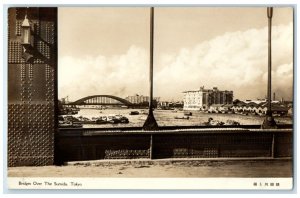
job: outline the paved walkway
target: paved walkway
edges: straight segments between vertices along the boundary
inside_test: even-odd
[[[104,160],[80,162],[71,162],[64,166],[23,167],[8,167],[8,177],[157,177],[172,177],[170,178],[179,177],[195,178],[208,177],[292,177],[293,173],[293,161],[290,159],[277,159],[259,158],[257,159],[208,159],[174,159],[152,160]]]

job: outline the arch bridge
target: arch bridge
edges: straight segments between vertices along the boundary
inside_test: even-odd
[[[134,105],[130,102],[122,98],[116,96],[108,95],[91,95],[93,96],[88,96],[80,99],[74,102],[73,102],[69,104],[76,105],[121,105],[132,106]]]

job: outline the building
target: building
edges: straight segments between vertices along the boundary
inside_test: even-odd
[[[212,89],[205,89],[203,85],[199,90],[191,91],[184,91],[184,110],[208,110],[208,109],[211,105],[215,105],[232,104],[233,100],[233,91],[229,91],[225,90],[226,91],[220,91],[216,86]]]
[[[158,107],[162,109],[168,110],[169,109],[181,109],[181,110],[183,109],[183,105],[184,105],[183,101],[161,101],[158,103]]]
[[[232,108],[233,113],[248,115],[248,114],[257,115],[263,116],[266,115],[267,109],[267,100],[247,100],[243,101],[239,101],[235,102]],[[284,116],[288,115],[289,106],[288,108],[283,102],[273,101],[272,102],[272,110],[273,116]]]
[[[215,104],[211,105],[208,109],[208,113],[227,113],[232,112],[232,109],[233,105],[231,104]]]
[[[130,102],[134,104],[143,104],[147,103],[148,104],[150,100],[150,97],[149,96],[145,96],[136,94],[137,95],[131,96],[127,96],[125,99]],[[154,101],[159,102],[160,98],[161,97],[154,97],[153,100],[156,100]]]

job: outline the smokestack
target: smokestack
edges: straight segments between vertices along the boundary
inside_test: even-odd
[[[274,91],[273,96],[273,101],[277,100],[276,99],[276,95]]]

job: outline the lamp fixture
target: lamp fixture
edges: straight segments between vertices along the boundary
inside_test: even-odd
[[[22,32],[22,36],[21,43],[23,47],[23,53],[22,57],[24,58],[26,62],[33,60],[33,48],[32,44],[33,42],[33,38],[31,34],[31,26],[28,18],[27,17],[27,12],[25,16],[25,17],[21,25]]]

